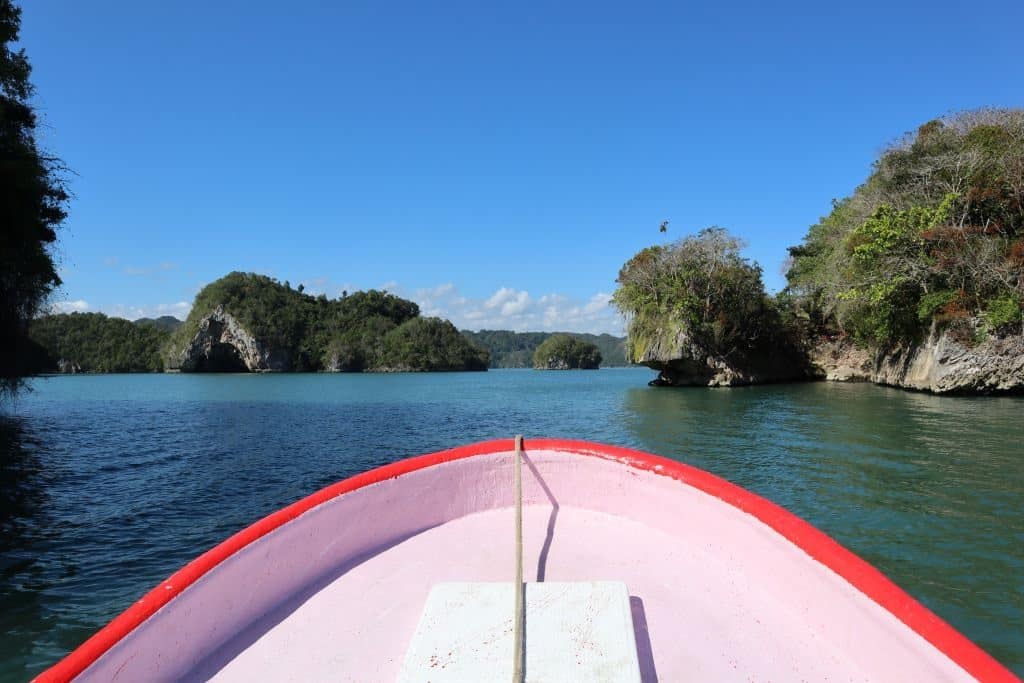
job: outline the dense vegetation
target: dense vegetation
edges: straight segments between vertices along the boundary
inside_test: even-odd
[[[182,326],[183,322],[175,317],[166,315],[155,318],[139,318],[132,322],[137,325],[146,325],[151,326],[168,333],[172,333]]]
[[[390,331],[384,338],[381,364],[389,369],[407,371],[485,370],[488,366],[489,352],[469,343],[449,321],[438,318],[414,318]]]
[[[951,327],[966,341],[1024,328],[1024,110],[978,110],[931,121],[886,150],[875,163],[870,177],[849,197],[835,202],[831,213],[811,228],[802,245],[792,248],[787,293],[811,333],[843,334],[876,349],[919,338],[934,323]]]
[[[673,243],[645,248],[628,261],[620,271],[613,302],[628,319],[628,348],[632,359],[637,361],[652,340],[669,330],[683,330],[692,341],[712,355],[727,358],[778,341],[784,334],[774,303],[765,293],[760,267],[741,256],[742,243],[722,228],[712,227]]]
[[[482,330],[478,332],[466,331],[461,332],[473,343],[490,351],[490,368],[532,368],[534,353],[543,342],[555,334],[570,334],[568,333],[533,332],[519,333],[506,330]],[[625,355],[625,339],[608,334],[597,335],[581,333],[570,333],[576,338],[593,344],[599,349],[602,358],[601,367],[629,365]]]
[[[374,290],[356,292],[333,300],[323,295],[314,297],[263,275],[234,272],[208,285],[197,295],[188,319],[173,335],[170,350],[171,364],[197,332],[201,319],[219,307],[232,315],[263,345],[288,351],[292,369],[302,371],[330,370],[351,371],[401,369],[417,370],[458,369],[460,358],[466,369],[486,369],[486,353],[472,345],[458,333],[450,334],[450,325],[438,320],[421,320],[417,304],[388,293]]]
[[[557,334],[548,338],[536,349],[533,359],[533,366],[538,369],[598,369],[602,359],[601,354],[596,345],[576,338],[567,334]]]
[[[72,313],[46,316],[35,319],[30,326],[30,336],[40,350],[34,358],[35,369],[89,372],[154,372],[163,370],[162,350],[170,334],[151,325],[137,325],[123,319],[110,317],[97,313]]]
[[[56,239],[56,230],[65,220],[68,196],[60,175],[61,163],[38,147],[35,136],[38,121],[31,105],[34,89],[29,79],[31,68],[24,50],[13,51],[10,46],[19,39],[21,10],[9,0],[0,0],[0,374],[0,375],[0,394],[13,392],[19,384],[19,378],[31,370],[30,364],[36,361],[37,349],[28,336],[28,327],[46,298],[61,283],[49,247]]]
[[[943,326],[969,345],[992,335],[1024,334],[1024,110],[978,110],[930,121],[883,152],[866,181],[849,197],[835,202],[831,213],[810,229],[801,246],[791,247],[786,289],[774,298],[765,294],[759,267],[740,256],[741,243],[720,228],[710,228],[672,244],[648,247],[629,260],[621,270],[613,301],[628,318],[630,358],[637,360],[652,343],[675,331],[684,331],[697,348],[724,360],[760,349],[778,356],[778,350],[805,348],[821,337],[849,339],[877,353],[920,340],[935,325]]]

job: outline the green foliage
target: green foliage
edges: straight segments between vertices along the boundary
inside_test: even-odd
[[[857,264],[869,269],[876,267],[881,260],[896,253],[917,252],[921,250],[925,243],[923,236],[924,232],[948,220],[953,206],[958,196],[950,193],[937,208],[914,206],[904,210],[898,210],[888,205],[883,204],[862,224],[852,232],[848,240],[854,259]]]
[[[61,361],[78,366],[82,372],[158,372],[163,370],[162,348],[169,339],[169,333],[149,325],[137,325],[123,319],[108,317],[99,313],[73,313],[45,316],[34,320],[30,326],[30,337],[43,350],[39,370],[57,370]]]
[[[989,328],[995,332],[1015,325],[1024,327],[1024,313],[1021,299],[1012,295],[1005,295],[989,300],[986,304],[984,311],[984,318]]]
[[[635,361],[641,357],[648,342],[667,330],[680,329],[710,353],[724,357],[749,351],[775,337],[779,332],[778,315],[765,293],[760,268],[740,256],[741,242],[722,228],[709,228],[670,245],[644,248],[624,265],[619,274],[619,286],[612,301],[629,318],[629,337],[630,357]]]
[[[959,293],[952,290],[941,290],[923,295],[919,301],[917,313],[918,320],[922,322],[928,322],[940,311],[956,299]]]
[[[132,321],[137,325],[148,325],[169,333],[172,333],[182,326],[184,322],[172,316],[161,316],[157,318],[142,318]]]
[[[859,343],[868,344],[882,340],[901,338],[911,335],[917,327],[918,320],[916,313],[919,299],[917,291],[913,284],[905,280],[897,279],[886,282],[879,282],[863,287],[849,290],[839,296],[846,305],[845,309],[849,319],[848,330]]]
[[[546,369],[553,367],[562,367],[572,369],[596,369],[601,365],[602,356],[597,346],[567,334],[556,334],[551,336],[538,346],[533,357],[533,364],[535,368]]]
[[[986,316],[990,301],[1020,300],[1024,293],[1024,263],[1019,245],[1024,234],[1024,110],[980,110],[931,121],[881,155],[870,177],[848,198],[835,202],[831,213],[810,229],[802,245],[789,249],[792,260],[787,276],[791,305],[813,323],[816,332],[849,334],[871,347],[882,348],[920,336],[933,321],[948,324],[970,317]],[[1010,310],[1000,303],[999,311]]]
[[[567,333],[529,332],[518,333],[506,330],[482,330],[475,332],[463,330],[462,334],[473,343],[488,350],[490,354],[490,368],[527,368],[533,366],[533,357],[537,347],[554,334],[569,334]],[[625,366],[629,364],[625,355],[625,339],[608,334],[597,335],[582,333],[571,333],[578,339],[594,344],[602,356],[601,367]]]
[[[422,321],[415,303],[384,292],[373,290],[345,294],[337,299],[311,295],[265,276],[249,273],[234,272],[206,286],[197,296],[188,319],[174,334],[170,348],[170,358],[175,359],[195,335],[203,318],[219,307],[234,317],[261,343],[287,352],[294,370],[358,371],[402,368],[412,370],[479,369],[481,356],[486,369],[486,357],[456,332],[456,338],[451,337],[442,321]]]
[[[20,29],[21,11],[11,0],[0,0],[0,394],[16,390],[20,377],[30,371],[29,362],[35,349],[28,336],[29,324],[49,295],[61,283],[49,247],[56,239],[56,230],[64,221],[69,198],[60,175],[62,168],[59,162],[38,147],[35,137],[37,119],[31,105],[34,89],[29,79],[31,68],[24,50],[13,51],[10,46],[17,42]]]
[[[490,354],[486,350],[475,346],[465,339],[449,321],[438,318],[422,318],[416,317],[390,331],[384,338],[379,369],[415,371],[487,370]]]

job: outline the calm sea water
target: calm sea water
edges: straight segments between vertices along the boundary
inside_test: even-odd
[[[759,493],[802,516],[875,565],[920,600],[1020,674],[1024,666],[1024,398],[943,398],[872,386],[824,383],[731,389],[658,389],[645,386],[653,372],[635,369],[572,372],[494,371],[483,373],[413,375],[130,375],[57,377],[33,382],[34,391],[6,409],[0,428],[0,681],[24,680],[54,662],[182,564],[249,523],[335,480],[405,457],[475,441],[514,435],[574,437],[635,447],[699,466]]]

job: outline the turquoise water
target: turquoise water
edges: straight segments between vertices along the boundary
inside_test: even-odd
[[[810,521],[868,561],[1020,674],[1024,667],[1024,398],[944,398],[866,385],[818,383],[731,389],[658,389],[645,386],[654,373],[636,368],[570,372],[501,371],[421,375],[130,375],[54,377],[33,382],[34,391],[7,408],[0,433],[0,681],[24,680],[55,661],[185,562],[251,522],[331,482],[399,458],[511,434],[571,437],[631,446],[699,466],[765,496]]]

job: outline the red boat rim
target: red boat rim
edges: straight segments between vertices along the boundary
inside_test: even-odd
[[[524,451],[531,448],[566,452],[617,461],[634,468],[669,477],[710,495],[756,518],[835,573],[898,619],[979,681],[1021,681],[991,656],[896,585],[877,569],[807,522],[770,501],[701,469],[662,457],[627,448],[578,440],[537,438],[524,440]],[[68,681],[80,674],[124,637],[217,565],[246,546],[326,501],[369,485],[442,463],[482,455],[515,450],[512,438],[477,443],[406,459],[362,473],[328,486],[254,523],[193,560],[158,585],[59,662],[38,676],[37,681]]]

